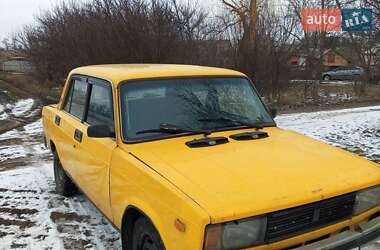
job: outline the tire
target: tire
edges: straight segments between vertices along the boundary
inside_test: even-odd
[[[159,235],[159,234],[152,224],[148,219],[144,217],[139,217],[136,221],[134,225],[132,240],[132,250],[165,250],[164,244],[163,243]]]
[[[326,74],[323,78],[323,80],[328,81],[332,80],[331,79],[331,76],[327,75]]]
[[[67,197],[71,197],[77,193],[77,189],[75,185],[67,175],[62,166],[59,159],[57,152],[54,152],[54,176],[56,187],[56,193],[63,196]]]

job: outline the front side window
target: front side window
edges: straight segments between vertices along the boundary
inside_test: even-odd
[[[91,125],[107,125],[111,127],[109,128],[114,128],[114,120],[113,109],[112,92],[111,87],[106,85],[99,85],[92,85],[90,98],[87,119],[87,123]]]
[[[125,140],[159,139],[168,135],[164,133],[139,134],[141,131],[159,128],[161,124],[170,124],[184,129],[195,130],[209,130],[213,131],[222,130],[226,130],[237,127],[244,124],[254,124],[262,126],[271,126],[275,125],[273,120],[267,111],[250,82],[244,78],[191,78],[187,79],[181,78],[180,79],[150,80],[146,80],[134,82],[127,82],[121,85],[120,93],[121,103],[122,133]]]
[[[66,99],[64,110],[76,117],[82,120],[83,118],[86,102],[87,84],[84,80],[80,79],[74,79],[72,83]]]

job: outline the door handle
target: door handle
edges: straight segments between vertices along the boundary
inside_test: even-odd
[[[60,126],[61,118],[60,116],[56,115],[55,118],[55,124],[59,126]]]
[[[82,142],[83,134],[80,130],[76,129],[74,133],[74,139],[77,141],[81,143]]]

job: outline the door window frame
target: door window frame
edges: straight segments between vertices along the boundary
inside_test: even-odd
[[[86,77],[78,75],[72,75],[68,82],[70,84],[69,85],[65,94],[64,100],[61,107],[60,106],[60,110],[64,112],[75,119],[83,123],[84,117],[86,112],[87,104],[89,89],[88,79]],[[71,109],[70,107],[70,111],[67,111],[65,108],[70,97],[70,101],[72,102],[74,92],[73,88],[76,80],[81,81],[85,83],[87,88],[86,89],[86,97],[84,109],[82,116],[83,117],[78,117],[69,112],[72,110]]]
[[[111,81],[104,79],[96,77],[79,74],[76,74],[71,76],[68,82],[69,85],[66,91],[60,110],[64,112],[75,119],[88,126],[91,126],[87,122],[89,103],[90,105],[90,100],[92,88],[93,85],[104,86],[110,89],[110,98],[113,112],[114,130],[116,135],[116,118],[114,102],[114,87]],[[66,104],[70,96],[69,96],[75,80],[83,81],[87,84],[85,105],[83,114],[81,118],[79,118],[67,111],[65,109]],[[72,97],[71,100],[72,102]]]
[[[88,91],[86,99],[86,106],[82,123],[87,123],[85,124],[92,125],[87,122],[89,109],[90,101],[91,100],[92,88],[95,85],[105,87],[109,89],[109,95],[111,103],[111,107],[113,114],[113,122],[114,130],[116,133],[115,122],[116,124],[115,117],[115,111],[114,104],[113,91],[112,84],[109,84],[109,82],[105,80],[97,78],[91,77],[90,77],[86,80],[88,80],[87,85],[88,83]]]

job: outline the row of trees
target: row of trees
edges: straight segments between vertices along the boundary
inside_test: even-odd
[[[314,79],[319,79],[323,70],[322,53],[334,43],[349,46],[359,59],[357,63],[367,69],[367,80],[370,74],[368,51],[374,47],[379,35],[380,0],[287,0],[275,5],[275,1],[263,0],[220,0],[221,9],[216,16],[207,15],[205,10],[189,1],[185,3],[174,0],[94,0],[83,3],[72,2],[68,3],[63,2],[52,10],[44,13],[37,18],[37,24],[26,28],[14,37],[13,46],[24,51],[33,61],[40,77],[56,81],[64,77],[71,69],[81,65],[115,63],[181,63],[228,67],[240,70],[254,78],[259,89],[269,97],[277,98],[292,76],[289,61],[292,56],[301,50],[311,59],[307,64],[306,73]],[[306,33],[301,28],[301,9],[307,7],[330,7],[328,6],[349,7],[370,7],[374,9],[376,24],[372,32],[338,34],[322,32]]]
[[[165,63],[174,62],[183,63],[187,62],[192,63],[199,56],[194,49],[196,41],[201,40],[203,35],[206,14],[189,5],[179,5],[175,0],[170,2],[157,0],[144,1],[140,0],[94,0],[83,4],[73,1],[69,3],[63,2],[52,10],[41,15],[37,19],[37,25],[27,27],[17,35],[14,42],[16,46],[22,48],[33,61],[37,68],[39,75],[54,80],[62,78],[71,69],[81,65],[115,63]]]

